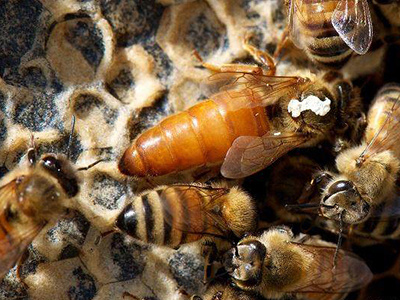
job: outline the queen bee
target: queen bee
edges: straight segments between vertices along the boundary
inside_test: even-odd
[[[310,147],[325,139],[331,140],[353,126],[359,116],[360,102],[356,92],[350,83],[336,76],[313,75],[306,71],[301,71],[295,76],[275,76],[275,66],[268,54],[258,50],[246,42],[244,47],[259,61],[268,65],[268,71],[260,67],[245,65],[225,65],[219,66],[203,63],[206,68],[215,72],[209,79],[209,83],[221,87],[219,92],[185,111],[166,118],[157,125],[142,133],[125,151],[119,163],[119,170],[126,175],[141,177],[150,176],[159,176],[191,169],[222,164],[221,173],[228,178],[241,178],[255,173],[271,164],[277,159],[296,147]]]

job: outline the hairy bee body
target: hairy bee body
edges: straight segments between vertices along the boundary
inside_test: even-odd
[[[317,3],[314,1],[303,1],[303,3],[296,12],[302,16],[298,18],[298,26],[297,31],[301,32],[302,45],[305,50],[305,52],[311,60],[327,67],[336,69],[341,68],[344,64],[348,62],[354,51],[347,45],[339,35],[333,26],[331,20],[332,15],[339,1],[333,1],[321,0]]]
[[[288,227],[270,228],[259,236],[248,236],[242,239],[235,248],[225,253],[223,263],[235,286],[245,291],[251,292],[269,299],[285,299],[290,295],[300,296],[301,299],[343,299],[344,294],[366,285],[372,280],[372,274],[368,267],[361,259],[350,253],[341,250],[336,264],[334,267],[334,259],[336,251],[335,245],[324,241],[316,236],[304,236],[295,237]]]
[[[229,239],[230,235],[239,237],[248,232],[255,230],[257,223],[257,216],[254,204],[249,196],[236,187],[230,189],[205,187],[194,185],[173,185],[171,186],[161,186],[153,190],[146,192],[134,198],[120,214],[116,222],[118,228],[131,236],[144,242],[173,247],[198,240],[204,235],[224,236]]]
[[[157,176],[189,169],[196,167],[221,163],[235,139],[240,136],[261,136],[267,132],[270,127],[267,120],[266,113],[262,105],[250,108],[244,102],[241,109],[231,108],[241,105],[240,103],[232,104],[232,99],[226,98],[219,101],[211,100],[205,100],[187,110],[164,119],[157,125],[141,134],[125,152],[118,166],[122,173],[141,177],[149,175]]]
[[[73,167],[67,159],[53,154],[44,154],[38,162],[32,161],[29,166],[22,166],[8,173],[2,180],[0,184],[0,198],[2,205],[0,212],[0,278],[12,267],[46,223],[60,216],[64,210],[65,206],[65,201],[75,196],[79,190],[78,180]]]
[[[367,119],[368,123],[365,133],[363,144],[343,151],[336,159],[336,165],[339,172],[335,175],[330,175],[331,180],[324,189],[321,204],[321,212],[326,217],[338,220],[341,218],[345,223],[354,224],[364,222],[371,216],[375,217],[380,214],[387,217],[396,212],[396,208],[388,214],[388,207],[393,205],[396,183],[400,166],[400,150],[398,146],[398,141],[400,126],[400,85],[394,84],[386,84],[378,93],[370,108]]]

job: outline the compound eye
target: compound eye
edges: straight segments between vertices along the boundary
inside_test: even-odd
[[[330,194],[334,194],[339,192],[346,191],[354,189],[353,186],[353,184],[349,181],[342,180],[336,182],[329,188],[329,192]]]
[[[61,171],[61,166],[59,162],[59,160],[52,156],[48,156],[43,158],[43,163],[44,167],[52,171],[62,172]]]
[[[30,148],[27,152],[28,162],[29,160],[30,165],[34,165],[36,162],[36,153],[34,149],[32,148]]]

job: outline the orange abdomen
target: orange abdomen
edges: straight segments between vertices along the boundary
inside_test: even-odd
[[[183,112],[167,117],[158,124],[141,134],[125,152],[119,163],[119,168],[122,173],[132,176],[158,176],[190,169],[210,164],[217,164],[222,162],[228,150],[236,138],[240,136],[262,136],[270,129],[264,107],[260,106],[249,107],[249,99],[244,98],[234,99],[227,97],[221,97],[217,100],[205,100]]]

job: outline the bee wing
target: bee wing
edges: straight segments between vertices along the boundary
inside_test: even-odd
[[[301,145],[310,139],[307,135],[300,133],[269,133],[261,137],[255,136],[241,136],[236,139],[228,151],[222,166],[221,169],[221,174],[227,178],[242,178],[253,174],[265,168],[270,165],[279,158],[291,150]]]
[[[228,225],[215,207],[219,208],[219,201],[223,195],[227,194],[230,190],[223,188],[213,188],[204,186],[188,185],[175,185],[165,188],[160,196],[164,203],[164,220],[173,228],[187,233],[198,234],[208,234],[221,236],[225,236],[230,231]],[[181,205],[176,204],[177,199]]]
[[[335,9],[332,15],[331,21],[333,26],[345,43],[358,54],[365,54],[368,50],[372,42],[373,34],[373,29],[370,11],[367,0],[340,0]]]
[[[289,9],[289,17],[288,15],[289,23],[289,28],[290,36],[291,40],[296,47],[300,49],[304,49],[304,45],[301,37],[302,35],[300,31],[302,27],[301,26],[299,18],[304,18],[301,14],[302,10],[307,8],[307,6],[303,6],[303,0],[290,0]],[[303,22],[305,21],[304,19]]]
[[[364,261],[352,253],[340,250],[338,254],[336,266],[334,269],[333,264],[336,248],[304,244],[292,242],[310,256],[310,264],[304,274],[305,279],[296,284],[290,292],[295,293],[302,293],[333,294],[350,292],[361,288],[369,283],[372,279],[372,273]],[[319,296],[314,299],[321,299]]]
[[[396,110],[400,109],[400,97],[394,103],[391,112],[387,114],[386,120],[384,121],[382,125],[375,134],[365,149],[360,156],[365,157],[369,157],[377,153],[387,150],[391,150],[395,153],[398,153],[398,142],[400,138],[400,120],[398,116],[400,114]]]
[[[272,105],[278,101],[282,96],[295,95],[298,93],[297,87],[301,84],[307,81],[307,79],[301,77],[287,76],[275,76],[259,75],[248,73],[221,72],[211,75],[207,80],[216,88],[220,91],[210,96],[210,98],[216,102],[222,101],[227,102],[226,99],[232,100],[230,104],[230,109],[235,110],[242,109],[246,107],[251,107]]]
[[[15,264],[27,248],[32,241],[37,235],[43,227],[42,225],[36,225],[32,224],[31,226],[27,226],[24,231],[18,232],[18,234],[12,236],[12,240],[10,242],[7,237],[0,241],[0,278],[2,278]]]
[[[16,188],[16,181],[14,180],[0,187],[0,278],[2,278],[17,261],[43,226],[32,223],[27,224],[17,230],[11,235],[8,232],[14,228],[4,228],[8,225],[6,222],[5,210],[11,201],[17,201]]]

